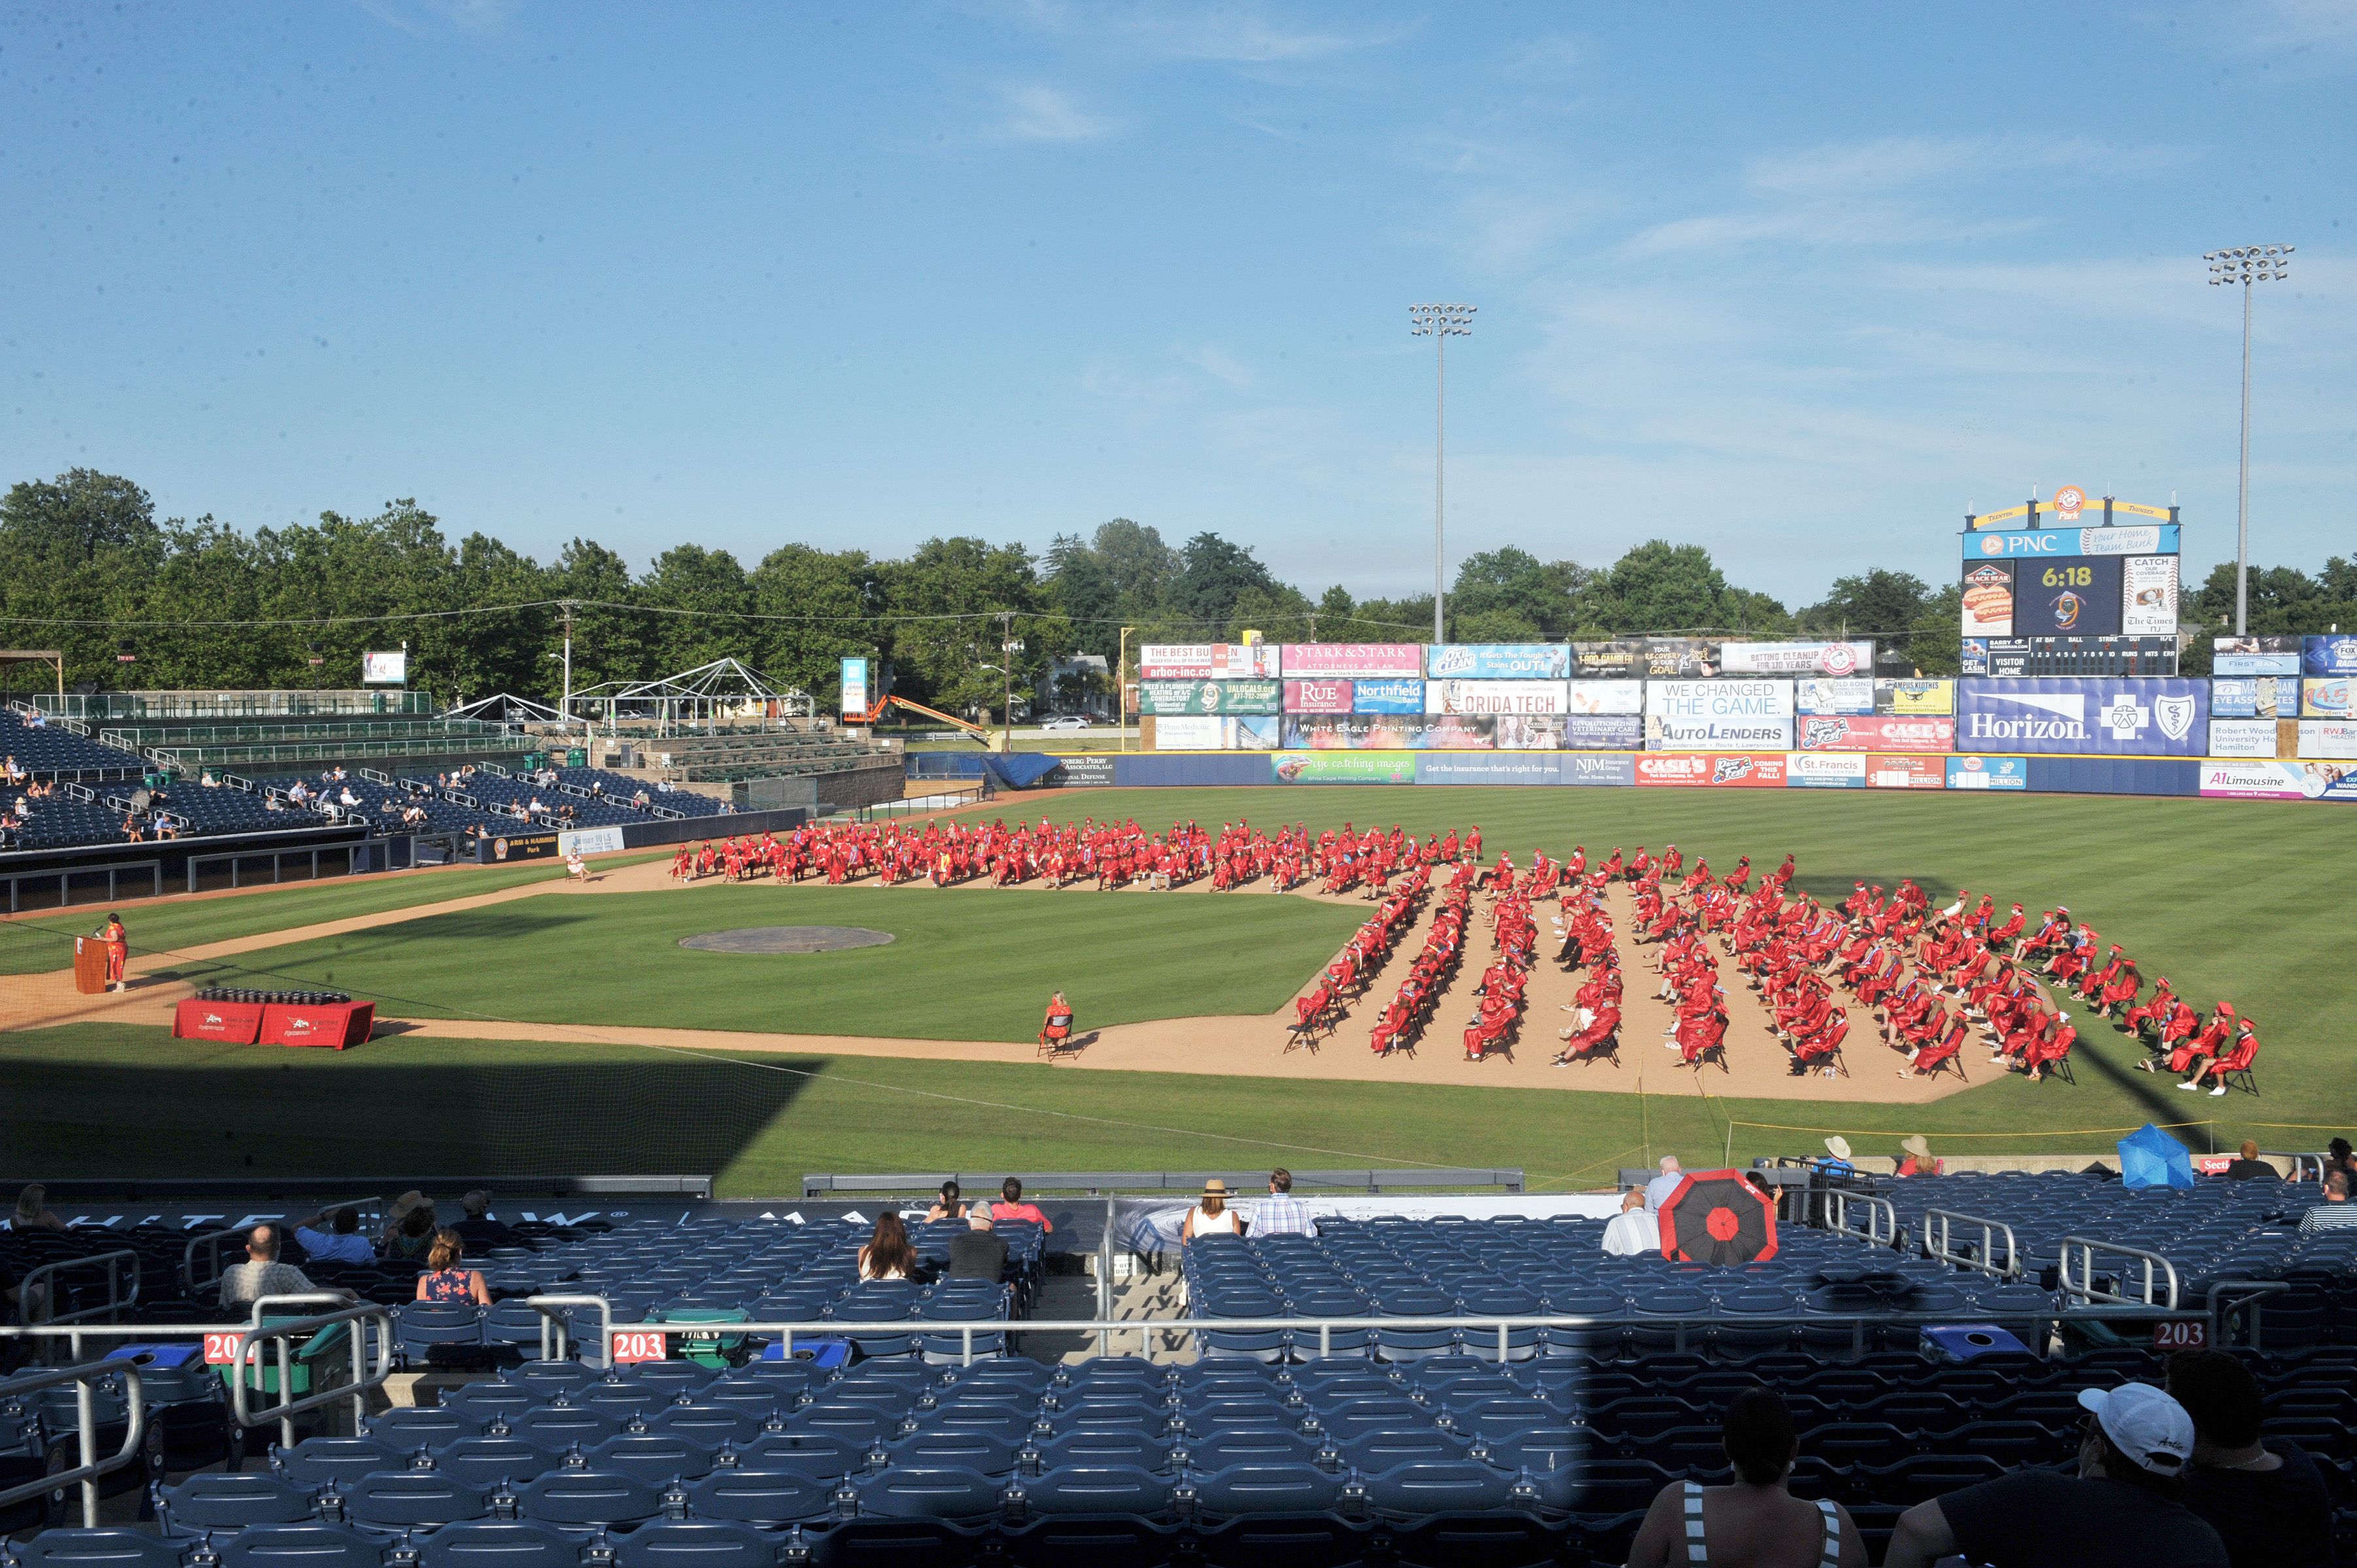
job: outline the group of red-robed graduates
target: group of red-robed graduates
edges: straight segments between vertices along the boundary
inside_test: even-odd
[[[1400,934],[1411,927],[1428,892],[1432,871],[1419,864],[1404,883],[1386,892],[1376,913],[1361,926],[1308,993],[1296,999],[1296,1021],[1290,1032],[1296,1041],[1312,1041],[1331,1030],[1344,1015],[1348,1000],[1364,992],[1367,983],[1388,959]]]

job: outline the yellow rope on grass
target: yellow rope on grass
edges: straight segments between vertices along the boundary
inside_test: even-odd
[[[1993,1133],[1947,1132],[1927,1130],[1926,1134],[1949,1139],[1983,1138],[2053,1138],[2108,1135],[2124,1135],[2139,1130],[2145,1123],[2133,1126],[2061,1130],[2035,1130]],[[1895,1130],[1888,1127],[1870,1128],[1811,1126],[1737,1121],[1730,1124],[1750,1128],[1828,1134],[1887,1136]],[[2212,1120],[2156,1124],[2163,1130],[2217,1126]]]

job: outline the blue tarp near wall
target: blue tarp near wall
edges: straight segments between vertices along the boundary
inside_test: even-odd
[[[904,773],[911,779],[973,779],[987,777],[999,788],[1028,789],[1057,767],[1060,758],[1039,753],[919,752],[904,754]]]

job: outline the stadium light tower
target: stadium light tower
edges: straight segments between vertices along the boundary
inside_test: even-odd
[[[2209,282],[2212,287],[2240,283],[2243,294],[2243,358],[2240,463],[2238,481],[2238,546],[2235,631],[2238,636],[2247,632],[2247,581],[2248,559],[2247,494],[2249,450],[2252,286],[2255,283],[2288,278],[2288,257],[2296,248],[2289,244],[2234,248],[2204,253],[2203,260],[2211,263]]]
[[[1436,344],[1436,495],[1434,643],[1443,643],[1445,478],[1445,344],[1448,336],[1469,336],[1477,306],[1433,303],[1411,306],[1412,335],[1434,337]]]

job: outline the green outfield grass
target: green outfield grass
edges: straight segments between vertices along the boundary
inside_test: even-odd
[[[2132,1069],[2134,1047],[2099,1021],[2084,1031],[2074,1084],[1992,1078],[1973,1061],[1974,1088],[1927,1108],[1867,1108],[1823,1101],[1798,1080],[1791,1099],[1728,1101],[1678,1072],[1647,1096],[1200,1078],[869,1058],[749,1058],[749,1065],[639,1048],[383,1039],[350,1055],[174,1046],[154,1030],[93,1026],[0,1036],[0,1131],[28,1166],[64,1175],[268,1172],[389,1174],[446,1165],[488,1170],[711,1169],[733,1193],[786,1194],[802,1170],[1407,1163],[1522,1165],[1536,1182],[1587,1187],[1651,1155],[1795,1151],[1839,1130],[1869,1153],[1922,1131],[1948,1152],[2099,1151],[2142,1122],[2192,1122],[2189,1143],[2311,1148],[2357,1122],[2357,1079],[2343,1060],[2357,996],[2344,880],[2357,848],[2357,814],[2312,805],[2060,797],[1338,788],[1066,792],[1003,802],[1006,817],[1392,823],[1425,830],[1480,823],[1490,853],[1678,843],[1724,870],[1747,849],[1764,870],[1791,850],[1820,895],[1911,875],[1940,897],[1964,886],[2038,908],[2062,901],[2199,1004],[2230,996],[2261,1026],[2260,1097],[2199,1098]],[[950,1037],[1028,1038],[1049,986],[1072,992],[1085,1026],[1133,1018],[1273,1009],[1339,941],[1358,913],[1275,897],[799,889],[759,884],[695,893],[521,902],[247,954],[248,972],[391,996],[398,1011],[545,1020]],[[894,946],[806,958],[743,958],[679,950],[677,937],[729,925],[843,922],[894,930]],[[1869,1036],[1852,1055],[1859,1074],[1892,1070]]]
[[[522,900],[288,945],[180,972],[205,983],[329,987],[381,998],[401,1015],[1018,1041],[1036,1035],[1049,993],[1060,987],[1073,993],[1082,1028],[1222,1011],[1273,1012],[1345,941],[1365,912],[1280,897],[1214,899],[1194,895],[1101,897],[1093,893],[783,886],[766,881],[674,892]],[[890,931],[891,945],[816,954],[736,955],[680,948],[683,937],[759,925],[843,925]]]
[[[565,870],[561,861],[523,865],[468,867],[360,876],[147,905],[124,911],[135,953],[145,954],[462,898],[562,876]],[[91,934],[103,923],[104,908],[88,906],[21,917],[0,923],[0,976],[70,969],[74,937]],[[634,855],[600,862],[605,866],[630,865],[659,856]]]
[[[1665,1073],[1662,1094],[1581,1096],[1490,1089],[1260,1080],[888,1058],[710,1055],[499,1041],[383,1040],[345,1054],[171,1042],[160,1028],[85,1026],[0,1036],[0,1133],[21,1171],[50,1177],[339,1174],[367,1178],[483,1175],[712,1173],[723,1196],[791,1197],[805,1172],[1461,1165],[1523,1167],[1535,1188],[1608,1187],[1616,1169],[1676,1152],[1689,1164],[1815,1147],[1817,1135],[1780,1130],[1787,1122],[1846,1131],[1863,1153],[1890,1153],[1908,1133],[1929,1132],[1943,1152],[2108,1151],[2117,1134],[2080,1131],[2140,1124],[2143,1112],[2084,1073],[2080,1092],[2046,1093],[2016,1080],[1929,1109],[1840,1107],[1702,1097],[1689,1074]],[[2257,1106],[2183,1097],[2168,1122],[2216,1115],[2219,1124],[2179,1132],[2195,1149],[2233,1145]],[[2261,1131],[2269,1146],[2312,1146],[2318,1140]]]

